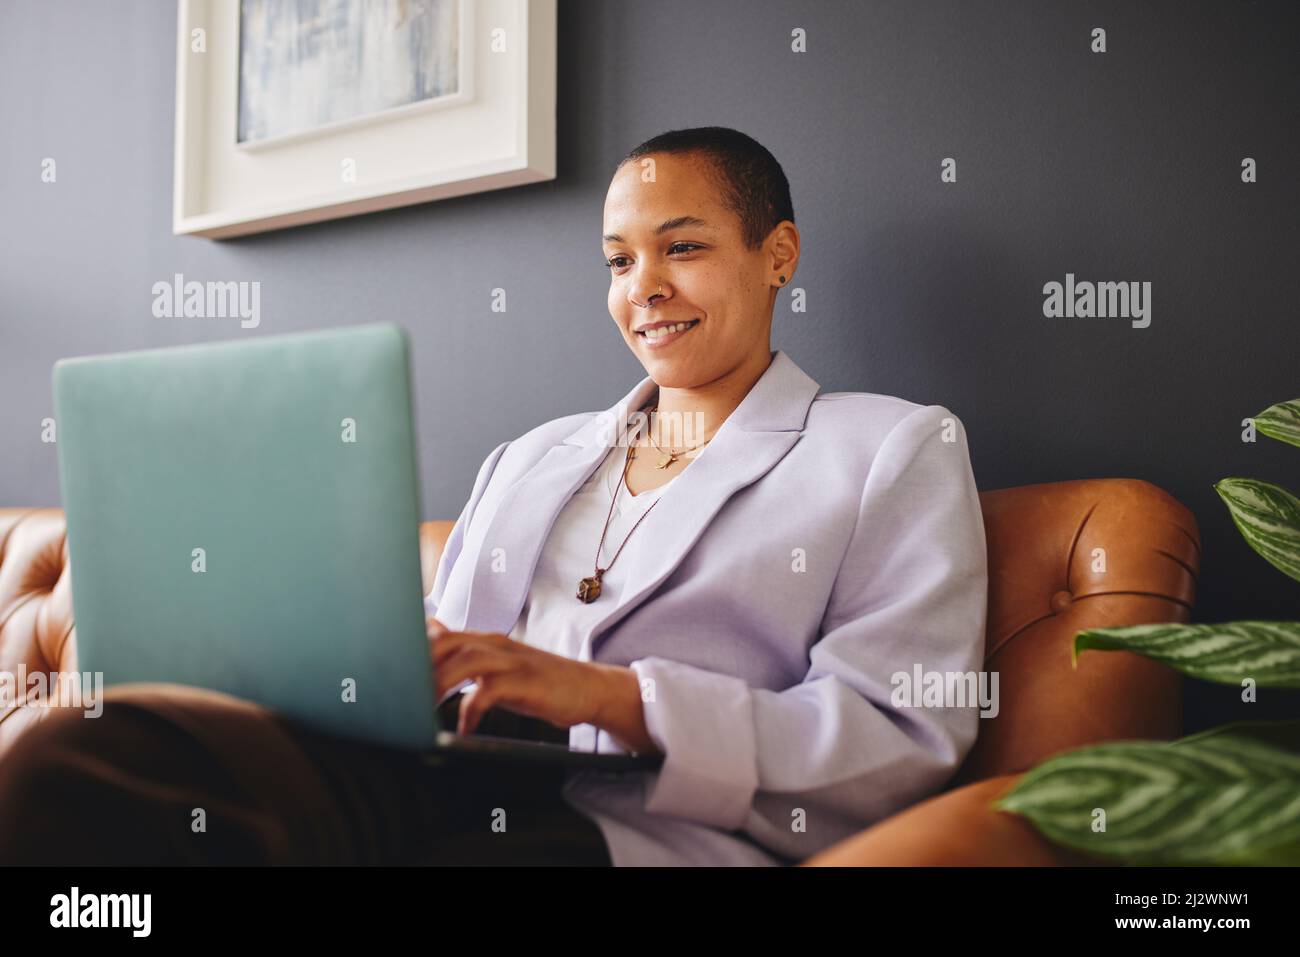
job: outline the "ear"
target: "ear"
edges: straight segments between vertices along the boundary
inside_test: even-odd
[[[767,241],[773,285],[784,286],[792,280],[798,265],[800,254],[800,234],[794,223],[788,220],[783,220],[773,229]]]

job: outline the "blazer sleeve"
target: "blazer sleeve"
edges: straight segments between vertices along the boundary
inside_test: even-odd
[[[975,743],[979,707],[907,707],[894,703],[895,674],[922,671],[977,673],[983,662],[988,572],[982,512],[961,422],[944,407],[931,405],[912,410],[889,431],[869,468],[848,546],[833,584],[818,639],[810,648],[808,672],[800,683],[782,691],[751,688],[741,678],[651,656],[630,663],[643,683],[652,678],[655,700],[643,704],[648,733],[666,757],[660,770],[647,776],[645,809],[728,830],[743,829],[800,857],[807,847],[792,835],[792,822],[803,809],[808,835],[845,836],[941,788]]]
[[[442,600],[450,573],[461,552],[466,531],[500,457],[510,443],[506,441],[493,450],[481,465],[470,497],[454,525],[442,550],[432,589],[424,599],[425,617],[435,617]]]

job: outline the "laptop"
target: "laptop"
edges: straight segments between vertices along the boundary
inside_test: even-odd
[[[286,717],[337,736],[426,754],[435,763],[456,754],[617,772],[659,767],[662,755],[582,751],[568,746],[563,728],[552,741],[457,733],[436,693],[425,622],[418,534],[420,506],[407,332],[396,323],[380,322],[340,329],[59,360],[53,370],[59,475],[66,518],[80,669],[103,674],[104,686],[133,682],[171,682],[211,689],[263,704]]]

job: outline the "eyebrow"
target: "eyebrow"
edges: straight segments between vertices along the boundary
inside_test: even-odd
[[[686,226],[709,227],[708,223],[700,218],[689,215],[685,215],[666,220],[655,229],[655,236],[661,235],[672,230]],[[620,235],[612,233],[603,235],[602,242],[620,242],[624,241]]]

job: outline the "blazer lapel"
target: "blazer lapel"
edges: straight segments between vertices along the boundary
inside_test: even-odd
[[[627,554],[629,587],[592,629],[593,642],[641,602],[678,566],[715,515],[733,494],[765,475],[795,445],[819,386],[783,353],[777,350],[766,370],[704,449],[673,481],[671,486],[634,534],[642,540]],[[543,545],[561,509],[601,463],[632,414],[653,398],[658,386],[647,376],[614,406],[599,413],[547,453],[504,494],[485,535],[470,588],[465,629],[509,632],[519,617]],[[506,562],[502,572],[492,571],[498,557]]]
[[[543,544],[561,509],[601,463],[619,434],[617,426],[649,399],[656,387],[652,379],[646,377],[614,406],[594,416],[566,438],[562,444],[553,447],[505,492],[494,514],[478,554],[468,596],[465,629],[509,632],[517,621]],[[505,564],[497,571],[498,562]]]

